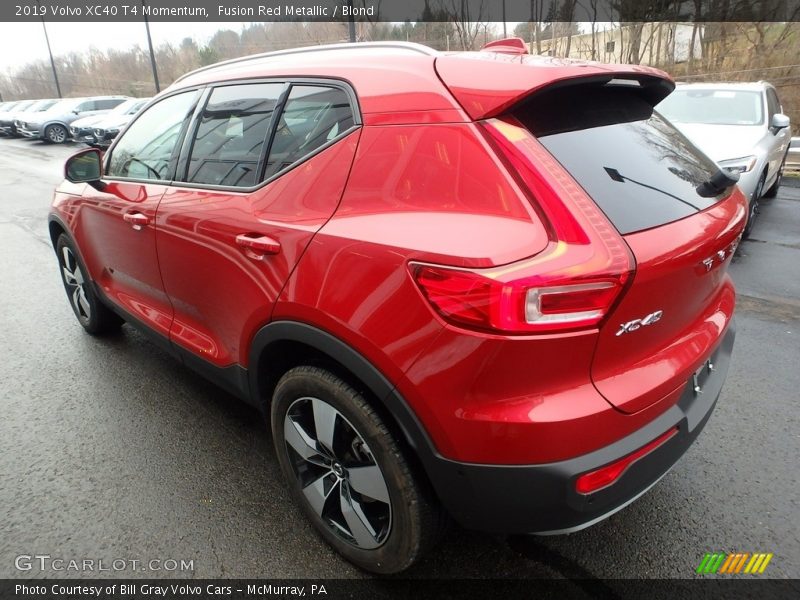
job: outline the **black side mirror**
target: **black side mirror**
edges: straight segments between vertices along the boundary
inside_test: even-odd
[[[66,161],[65,168],[65,178],[72,183],[88,183],[97,189],[101,189],[104,187],[101,181],[102,177],[102,156],[100,151],[94,148],[90,148],[81,151],[71,157]]]
[[[697,186],[696,190],[699,196],[706,198],[714,197],[722,193],[737,183],[739,179],[739,173],[723,168],[719,168],[715,174],[706,181]]]

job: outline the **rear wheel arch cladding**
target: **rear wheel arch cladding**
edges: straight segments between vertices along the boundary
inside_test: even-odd
[[[435,454],[435,447],[427,431],[413,410],[388,379],[364,356],[341,340],[322,330],[304,323],[289,321],[276,321],[263,327],[256,333],[251,349],[250,385],[252,398],[265,416],[269,415],[272,391],[282,375],[290,369],[301,364],[315,364],[332,368],[333,372],[364,394],[390,429],[411,452],[415,462],[419,462],[423,472],[429,475],[429,458]],[[279,357],[278,368],[271,368],[270,356]],[[312,353],[292,351],[310,349]]]

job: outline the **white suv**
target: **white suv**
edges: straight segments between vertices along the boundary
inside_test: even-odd
[[[783,114],[775,88],[767,82],[747,83],[679,83],[674,91],[657,106],[657,110],[668,119],[697,146],[721,166],[739,174],[739,186],[749,200],[749,214],[745,237],[749,235],[758,212],[760,197],[775,197],[779,187],[791,137],[789,117]]]

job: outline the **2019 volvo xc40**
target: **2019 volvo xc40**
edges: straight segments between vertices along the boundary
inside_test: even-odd
[[[603,65],[529,56],[513,39],[477,53],[442,53],[414,44],[379,43],[330,46],[241,58],[188,73],[150,103],[105,153],[86,149],[66,162],[66,179],[55,194],[49,225],[67,295],[78,321],[91,335],[117,330],[123,322],[142,329],[177,359],[264,411],[282,470],[297,501],[326,541],[360,567],[384,574],[408,568],[435,540],[447,515],[466,527],[509,534],[577,531],[616,512],[656,484],[704,428],[721,391],[734,339],[734,287],[726,271],[746,220],[746,203],[731,174],[722,171],[652,108],[675,87],[663,72],[639,66]]]

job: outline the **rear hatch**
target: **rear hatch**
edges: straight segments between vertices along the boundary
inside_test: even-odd
[[[585,77],[579,68],[560,65],[556,84],[540,83],[533,93],[511,93],[484,114],[515,118],[537,139],[596,203],[630,248],[635,264],[634,276],[600,325],[590,374],[597,389],[610,403],[625,413],[637,412],[683,387],[698,367],[702,366],[722,337],[734,312],[734,290],[726,271],[745,222],[745,200],[735,186],[717,190],[707,184],[719,168],[652,108],[671,88],[670,81],[620,67],[606,76],[589,67]],[[520,59],[517,71],[530,71],[532,65]],[[472,91],[463,98],[474,103],[478,95]],[[514,81],[531,77],[522,74]],[[484,93],[486,107],[490,94]]]
[[[632,282],[601,327],[592,366],[592,381],[607,400],[625,412],[637,412],[682,387],[719,342],[734,311],[734,292],[726,271],[744,224],[744,199],[734,186],[716,193],[705,185],[719,168],[666,120],[656,113],[635,82],[622,80],[561,86],[535,95],[513,113],[586,191],[625,239],[637,264]]]

